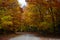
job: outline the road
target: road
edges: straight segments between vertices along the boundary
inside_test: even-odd
[[[11,40],[60,40],[60,39],[56,38],[49,38],[36,36],[33,34],[25,34],[12,38],[8,39]]]
[[[20,35],[13,35],[15,34],[7,36],[6,35],[4,36],[0,36],[0,40],[60,40],[60,38],[49,38],[45,37],[37,36],[34,34],[24,33]],[[13,36],[13,37],[12,38],[12,36]]]

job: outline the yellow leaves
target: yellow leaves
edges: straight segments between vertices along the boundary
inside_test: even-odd
[[[44,29],[48,29],[49,27],[52,27],[52,16],[54,16],[55,19],[57,18],[55,17],[55,12],[57,12],[57,10],[54,7],[52,7],[52,11],[53,11],[54,15],[51,15],[52,12],[51,12],[51,8],[47,8],[46,6],[43,5],[47,4],[47,2],[44,0],[40,2],[44,2],[42,4],[38,4],[38,3],[37,4],[33,4],[32,3],[30,4],[29,2],[26,8],[23,10],[24,11],[24,13],[21,12],[22,11],[22,9],[20,9],[20,6],[18,5],[18,3],[15,4],[16,0],[7,0],[7,3],[10,3],[10,4],[8,4],[9,6],[8,7],[5,7],[6,8],[2,7],[2,11],[0,10],[0,12],[5,14],[2,14],[2,16],[1,16],[1,23],[4,28],[8,29],[9,28],[9,29],[14,31],[16,30],[17,31],[18,29],[20,30],[23,31],[23,30],[27,30],[29,26],[31,27],[32,26],[32,27],[36,27],[40,29],[43,29],[44,30]],[[24,23],[21,23],[21,21]],[[21,29],[19,29],[19,26]],[[34,28],[31,28],[33,30]],[[1,3],[1,0],[0,0]],[[37,0],[40,1],[40,0]],[[7,11],[5,12],[5,11]],[[46,12],[46,11],[48,11]],[[7,4],[6,5],[7,5]],[[22,24],[23,24],[23,25]]]
[[[0,4],[1,6],[0,7],[0,17],[1,15],[0,20],[1,18],[0,22],[1,26],[0,24],[0,28],[3,27],[3,29],[8,30],[9,30],[13,31],[13,29],[15,29],[19,27],[21,23],[20,24],[21,17],[20,19],[21,15],[20,16],[21,10],[19,4],[18,6],[17,0],[4,0],[0,0]],[[4,4],[1,4],[2,2],[3,1],[4,1]],[[3,15],[3,13],[4,13],[4,14]],[[8,29],[8,28],[9,28],[10,29]]]
[[[13,25],[12,21],[5,21],[1,23],[3,24],[1,25]]]
[[[1,18],[2,22],[5,21],[11,21],[12,19],[12,18],[9,14],[8,16],[4,16]]]
[[[47,15],[43,17],[50,18],[51,18],[51,15]]]
[[[32,22],[31,21],[31,14],[29,13],[27,14],[23,14],[23,18],[25,22],[26,21],[28,23]]]
[[[43,30],[50,28],[52,25],[52,23],[45,22],[41,22],[39,25],[40,29],[44,29]]]
[[[8,16],[3,16],[1,19],[1,24],[3,27],[4,28],[8,28],[9,24],[11,27],[13,25],[12,18],[9,14]]]
[[[15,0],[10,0],[8,1],[13,2]]]
[[[18,12],[20,9],[20,7],[17,7],[18,10],[19,8]]]
[[[14,23],[15,25],[19,25],[20,23],[18,20],[14,20]]]
[[[47,1],[49,0],[43,0],[44,5],[45,4],[49,4],[48,3]]]
[[[14,0],[9,0],[9,4],[10,3],[14,2]]]
[[[2,0],[0,0],[0,5],[2,2]]]
[[[24,21],[30,25],[36,25],[39,21],[39,13],[40,15],[39,9],[37,4],[37,6],[32,4],[30,5],[29,6],[25,8],[25,10],[23,14]],[[40,7],[40,6],[39,5],[39,7]]]

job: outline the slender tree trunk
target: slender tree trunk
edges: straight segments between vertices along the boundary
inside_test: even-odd
[[[52,22],[54,30],[55,33],[55,22],[54,15],[53,8],[51,7],[53,7],[51,2],[54,0],[49,0],[50,10],[49,10],[52,18]]]

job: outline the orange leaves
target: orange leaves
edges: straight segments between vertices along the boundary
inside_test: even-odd
[[[32,26],[35,27],[36,26],[37,28],[39,28],[39,29],[48,29],[48,28],[52,28],[53,27],[53,25],[58,24],[58,22],[57,21],[59,21],[59,19],[58,18],[60,17],[58,16],[60,14],[56,15],[58,12],[57,11],[59,11],[59,13],[60,13],[60,11],[58,10],[59,8],[58,7],[60,6],[57,7],[56,5],[59,5],[60,4],[54,1],[50,1],[49,2],[44,0],[29,0],[27,7],[26,7],[22,10],[22,8],[21,9],[16,0],[7,0],[7,1],[4,1],[2,5],[3,5],[2,8],[0,7],[0,13],[1,15],[0,15],[1,16],[0,19],[1,19],[1,24],[2,24],[3,28],[7,29],[7,30],[13,30],[14,31],[16,30],[17,31],[19,29],[19,30],[24,30],[24,29],[27,30],[28,29],[28,27]],[[53,24],[53,22],[56,24]],[[3,10],[1,11],[1,9]],[[53,18],[55,19],[53,20]],[[33,27],[32,30],[33,30]],[[34,4],[34,3],[36,3]],[[56,20],[56,19],[58,19]],[[0,0],[1,1],[1,0]],[[32,2],[31,2],[32,1]],[[30,2],[31,2],[31,3]],[[57,8],[58,8],[58,9]],[[52,21],[53,20],[53,21]],[[56,22],[57,22],[57,23]],[[26,27],[27,26],[27,27]],[[9,29],[8,28],[9,28]]]

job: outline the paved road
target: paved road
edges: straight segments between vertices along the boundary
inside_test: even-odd
[[[60,40],[60,39],[54,38],[48,38],[38,37],[32,34],[25,34],[12,38],[8,39],[11,40]]]
[[[13,34],[6,36],[8,35],[2,36],[0,36],[0,40],[60,40],[60,37],[59,39],[57,38],[50,38],[37,36],[37,34],[27,33],[22,33],[20,34],[19,32],[19,35]]]

